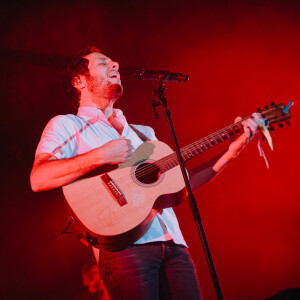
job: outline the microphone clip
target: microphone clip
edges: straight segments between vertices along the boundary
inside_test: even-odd
[[[157,90],[153,90],[153,96],[157,97],[159,99],[158,101],[152,100],[152,105],[154,112],[154,116],[157,120],[159,117],[158,113],[157,115],[156,107],[159,106],[167,107],[167,100],[165,97],[165,91],[167,88],[163,81],[159,81],[159,86]]]
[[[156,120],[157,118],[158,120],[159,116],[156,111],[156,106],[162,105],[161,104],[161,102],[155,102],[155,100],[152,100],[152,105],[154,112],[154,116]]]

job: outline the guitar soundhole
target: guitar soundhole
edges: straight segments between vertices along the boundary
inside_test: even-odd
[[[159,168],[153,163],[140,163],[135,170],[135,178],[140,182],[144,184],[150,184],[154,183],[159,180],[161,173]]]

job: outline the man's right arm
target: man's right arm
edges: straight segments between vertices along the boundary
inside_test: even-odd
[[[132,150],[133,148],[130,141],[124,138],[111,141],[98,148],[72,158],[64,159],[58,159],[53,155],[49,153],[41,153],[36,156],[30,176],[31,188],[35,192],[53,189],[67,184],[100,166],[106,164],[116,164],[128,161],[132,155]]]

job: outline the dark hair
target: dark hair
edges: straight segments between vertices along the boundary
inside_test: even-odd
[[[85,48],[76,53],[76,54],[71,60],[69,64],[65,73],[65,86],[67,94],[72,100],[72,103],[75,108],[79,108],[80,97],[81,93],[73,86],[73,78],[79,75],[83,75],[87,76],[89,75],[88,64],[89,63],[88,59],[84,58],[84,56],[88,55],[95,52],[100,53],[99,49],[93,46],[89,46]]]

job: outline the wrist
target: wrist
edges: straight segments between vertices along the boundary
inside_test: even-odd
[[[228,150],[228,151],[224,153],[221,157],[215,164],[212,168],[214,172],[220,172],[235,156],[232,151]]]
[[[106,163],[104,159],[103,151],[102,151],[101,147],[95,149],[90,152],[89,161],[90,165],[96,168]]]
[[[229,156],[227,157],[232,159],[234,158],[238,155],[243,148],[244,146],[242,145],[238,147],[229,147],[228,152],[227,150],[226,155]]]
[[[228,150],[227,152],[229,156],[232,156],[232,158],[235,158],[241,151],[245,146],[247,142],[247,140],[239,138],[239,139],[236,140],[229,145]]]

